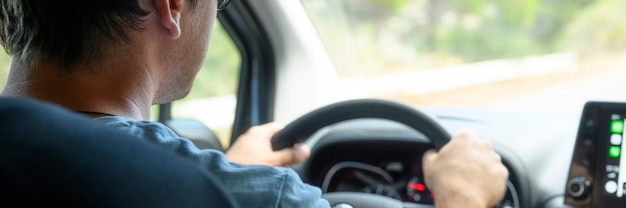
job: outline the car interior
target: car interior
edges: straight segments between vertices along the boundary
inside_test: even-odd
[[[218,12],[219,19],[206,62],[188,98],[153,107],[153,119],[169,126],[178,134],[191,140],[201,149],[217,149],[223,151],[250,127],[272,121],[284,122],[288,126],[272,139],[273,149],[281,149],[299,142],[311,146],[311,156],[305,162],[291,166],[306,183],[320,188],[332,206],[343,204],[355,207],[433,207],[434,196],[425,184],[422,169],[422,156],[427,150],[441,148],[458,129],[473,129],[483,138],[490,140],[509,172],[505,195],[496,208],[593,207],[622,207],[625,203],[626,177],[621,175],[626,159],[620,153],[626,146],[623,141],[626,115],[625,48],[618,44],[626,42],[626,27],[616,20],[626,16],[626,11],[609,13],[625,3],[618,0],[552,1],[529,0],[510,4],[495,0],[468,1],[440,0],[421,1],[401,0],[237,0]],[[493,36],[514,36],[511,28],[525,28],[538,34],[537,40],[565,39],[545,50],[546,42],[533,43],[528,34],[521,34],[519,42],[497,39]],[[471,36],[489,21],[494,18],[493,26],[512,25],[504,29],[489,31],[487,37]],[[598,21],[616,25],[611,35],[588,32],[599,31]],[[374,31],[372,36],[344,37],[342,32],[361,31]],[[579,48],[596,52],[601,45],[612,49],[599,55],[571,49],[588,42]],[[383,66],[369,61],[370,57],[395,56]],[[458,44],[464,59],[451,55],[448,42]],[[461,24],[460,34],[438,37],[439,33],[457,31],[444,26]],[[440,28],[418,21],[431,18],[444,25]],[[365,16],[377,25],[359,24],[356,18]],[[505,50],[510,48],[539,51],[526,54]],[[470,51],[470,41],[486,51]],[[406,14],[417,20],[404,16],[386,19],[393,14]],[[393,68],[411,68],[405,73],[395,72]],[[541,36],[542,31],[552,31],[554,36]],[[482,52],[493,57],[471,57]],[[340,48],[357,45],[353,52]],[[417,31],[406,29],[403,25],[419,27]],[[417,52],[405,49],[405,45],[418,48]],[[540,19],[553,13],[554,19]],[[560,21],[574,21],[564,27]],[[580,34],[569,36],[560,30]],[[404,59],[420,63],[407,65]],[[382,30],[379,25],[397,29]],[[426,40],[411,42],[412,37]],[[421,68],[433,68],[438,70],[416,70]],[[346,22],[334,27],[333,22]],[[600,37],[597,43],[590,37]],[[447,63],[461,64],[457,68]],[[393,32],[408,30],[399,35]]]

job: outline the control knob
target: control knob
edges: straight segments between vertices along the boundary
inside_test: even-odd
[[[580,200],[585,198],[589,195],[591,187],[591,183],[587,178],[580,176],[572,178],[569,182],[568,182],[566,191],[569,196],[575,199],[576,199]]]

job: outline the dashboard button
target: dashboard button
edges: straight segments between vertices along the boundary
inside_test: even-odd
[[[617,191],[618,187],[617,183],[614,181],[608,181],[605,185],[605,189],[609,194],[613,194]]]

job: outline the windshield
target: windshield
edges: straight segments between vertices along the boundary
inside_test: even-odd
[[[625,100],[626,96],[626,0],[527,0],[521,1],[499,0],[301,0],[344,82],[372,97],[396,99],[423,106],[472,107],[506,110],[560,112],[580,112],[585,102],[589,100]]]

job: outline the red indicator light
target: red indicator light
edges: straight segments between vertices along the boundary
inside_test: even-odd
[[[423,192],[426,190],[426,186],[424,184],[418,183],[412,181],[410,182],[409,182],[408,186],[413,189],[416,190]]]
[[[430,197],[433,199],[435,198],[434,193],[431,193]]]

